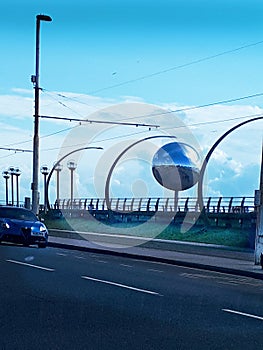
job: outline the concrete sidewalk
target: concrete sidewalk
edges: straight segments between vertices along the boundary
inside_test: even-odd
[[[49,236],[49,246],[77,250],[94,252],[104,254],[108,254],[132,258],[158,262],[176,265],[225,273],[255,278],[263,280],[263,272],[262,267],[254,264],[254,254],[252,250],[237,250],[226,247],[195,243],[179,242],[150,241],[142,246],[128,247],[120,247],[116,244],[104,243],[97,244],[92,241]]]

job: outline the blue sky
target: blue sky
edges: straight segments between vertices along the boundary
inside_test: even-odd
[[[165,0],[161,1],[137,0],[87,1],[33,0],[29,1],[12,0],[0,3],[0,40],[1,44],[0,67],[0,116],[2,147],[32,148],[33,112],[33,89],[29,78],[35,72],[35,16],[40,13],[51,15],[52,23],[41,23],[41,58],[40,85],[44,89],[41,95],[41,114],[85,118],[103,108],[125,102],[140,102],[169,110],[182,109],[263,92],[262,80],[263,28],[262,24],[263,4],[261,0],[242,1],[230,0],[199,1],[195,0]],[[237,196],[252,195],[258,186],[260,156],[262,137],[262,121],[242,127],[222,143],[211,163],[207,173],[207,194],[212,195]],[[262,96],[220,105],[186,111],[178,115],[190,129],[204,154],[221,134],[244,119],[232,119],[262,113]],[[58,133],[52,136],[41,139],[40,163],[51,166],[61,152],[60,147],[67,139],[67,133],[60,130],[73,127],[72,123],[43,120],[41,122],[41,136]],[[16,165],[22,168],[21,183],[21,196],[30,195],[31,154],[0,151],[0,163],[2,170],[11,165]],[[79,171],[78,176],[81,196],[92,194],[91,183]],[[116,195],[125,195],[125,171],[120,171],[115,191]],[[170,124],[170,133],[176,134],[174,120],[167,115],[154,120],[164,127]],[[149,188],[144,194],[159,193],[160,189],[155,189],[150,174],[147,180]],[[127,131],[114,129],[110,131],[112,137]],[[4,181],[0,191],[0,198],[4,198]],[[141,122],[149,122],[150,119],[136,118]],[[105,149],[114,145],[101,144]],[[137,180],[142,176],[136,171]],[[142,174],[146,171],[142,165]]]

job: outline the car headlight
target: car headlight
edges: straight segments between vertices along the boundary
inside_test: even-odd
[[[41,234],[42,232],[46,232],[47,230],[45,226],[40,226],[40,230]]]
[[[39,225],[41,226],[32,226],[31,229],[32,234],[43,234],[47,232],[47,228],[43,225]]]

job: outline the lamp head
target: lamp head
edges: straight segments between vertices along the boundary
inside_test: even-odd
[[[44,21],[51,22],[52,20],[52,18],[50,16],[46,15],[44,15],[40,14],[36,16],[37,20],[40,21]]]
[[[45,165],[43,166],[42,166],[40,170],[43,175],[48,175],[49,173],[49,168]]]

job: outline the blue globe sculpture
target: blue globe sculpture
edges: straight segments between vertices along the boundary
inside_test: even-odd
[[[195,185],[198,181],[200,172],[198,168],[194,162],[191,158],[193,158],[193,148],[185,144],[177,142],[172,142],[161,147],[155,154],[152,161],[152,171],[155,178],[159,184],[166,188],[176,191],[180,191],[188,189]]]

